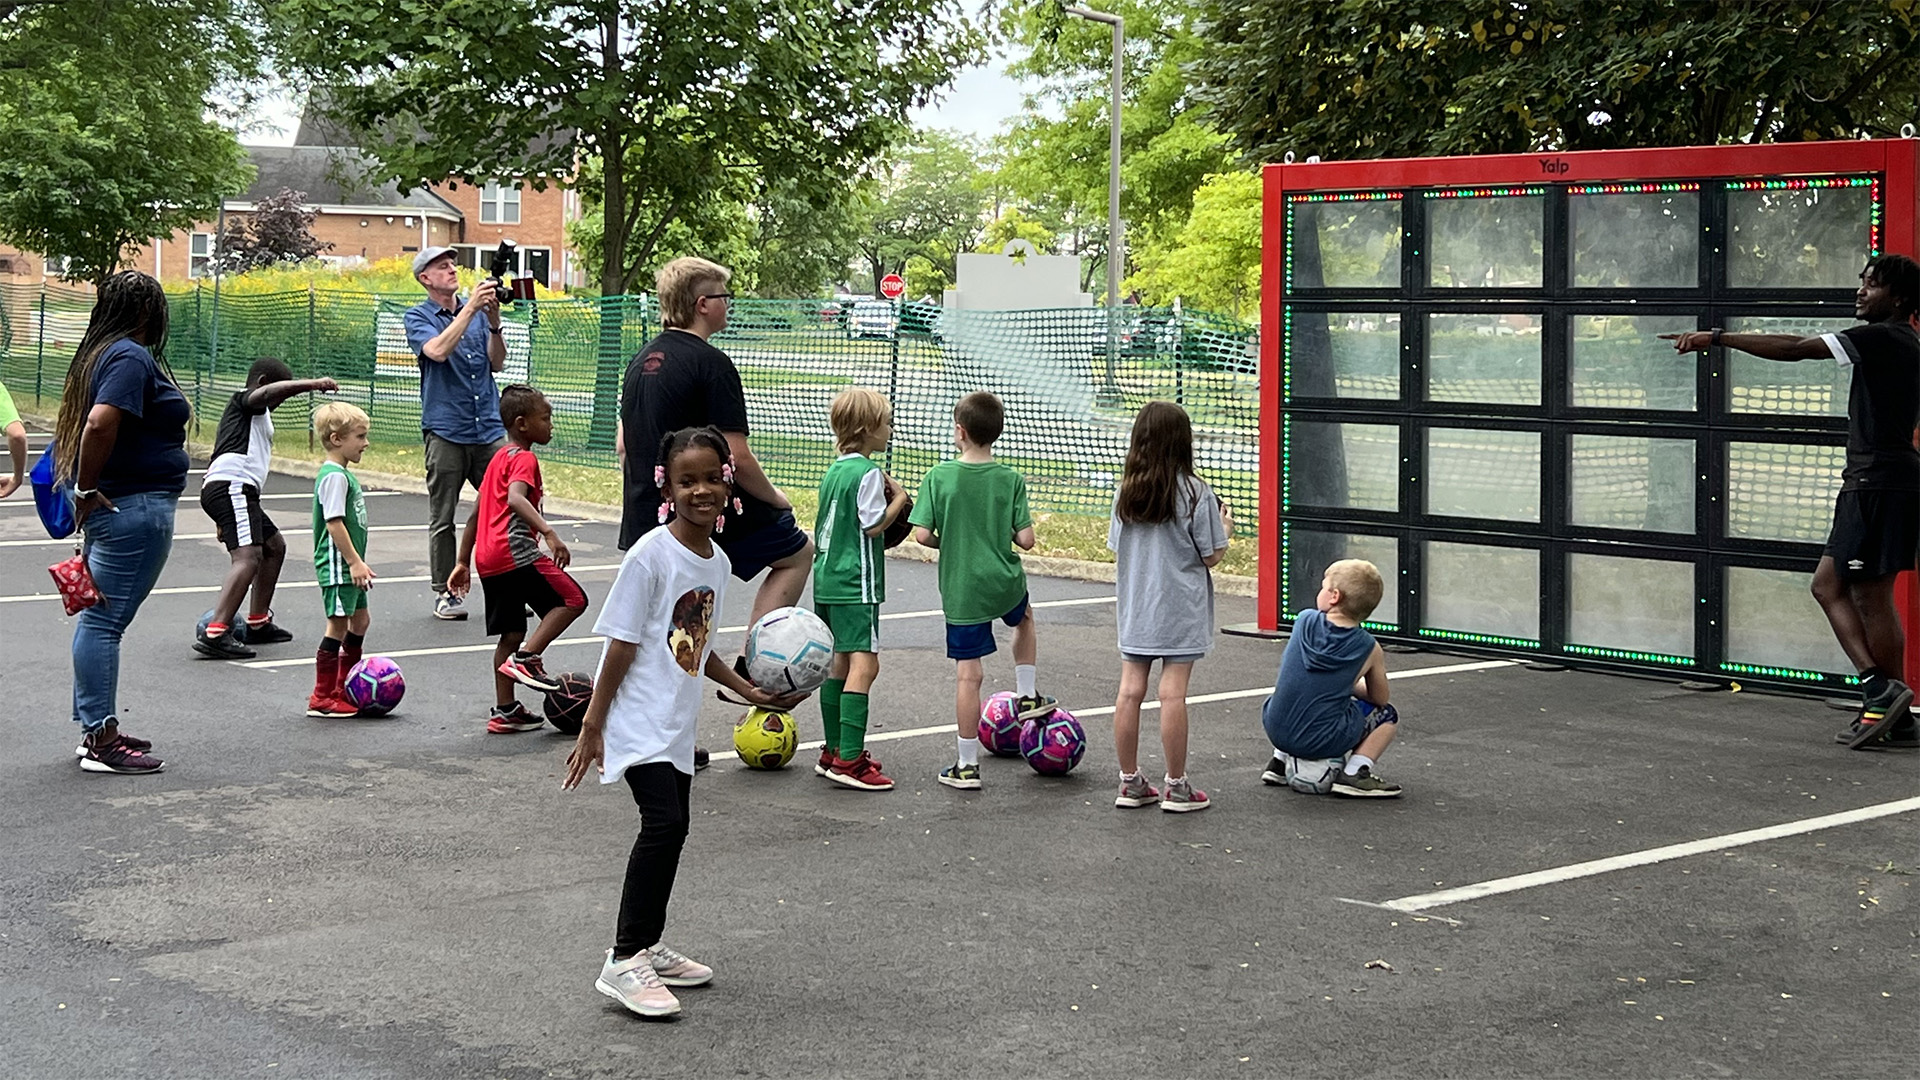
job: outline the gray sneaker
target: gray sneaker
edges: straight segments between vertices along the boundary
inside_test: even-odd
[[[452,621],[462,621],[468,619],[468,612],[461,597],[450,592],[442,592],[437,595],[433,613],[437,619]]]
[[[1370,766],[1362,766],[1357,773],[1341,773],[1332,783],[1331,790],[1333,794],[1351,797],[1391,798],[1402,795],[1401,787],[1374,774]]]
[[[639,1015],[649,1017],[661,1017],[677,1014],[682,1010],[678,999],[667,989],[658,973],[648,950],[642,950],[626,960],[615,962],[612,952],[609,948],[594,989]]]
[[[657,943],[647,950],[654,971],[665,985],[672,987],[688,987],[705,985],[712,980],[714,973],[712,968],[691,959],[662,943]]]
[[[1203,792],[1193,787],[1189,779],[1183,778],[1176,780],[1169,778],[1165,781],[1167,787],[1160,803],[1162,811],[1180,813],[1205,810],[1211,804],[1208,796]]]
[[[1129,778],[1122,778],[1114,805],[1119,808],[1138,808],[1153,804],[1160,800],[1160,792],[1146,781],[1143,774],[1137,774]]]

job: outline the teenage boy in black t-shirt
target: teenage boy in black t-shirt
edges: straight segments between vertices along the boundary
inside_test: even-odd
[[[1920,735],[1910,710],[1914,696],[1902,670],[1905,642],[1893,594],[1897,573],[1915,568],[1920,541],[1920,453],[1913,441],[1920,418],[1920,338],[1913,325],[1920,308],[1920,266],[1904,255],[1882,255],[1870,261],[1862,273],[1855,314],[1868,324],[1818,336],[1724,333],[1719,329],[1661,336],[1674,341],[1677,352],[1697,351],[1716,344],[1779,362],[1830,358],[1854,369],[1849,397],[1846,459],[1833,527],[1812,581],[1812,592],[1821,605],[1841,647],[1859,671],[1863,697],[1862,713],[1835,739],[1855,749],[1920,746]]]
[[[654,457],[664,435],[681,428],[713,425],[727,436],[735,472],[733,490],[742,508],[729,514],[713,541],[728,553],[734,577],[746,582],[768,571],[754,599],[749,626],[770,610],[796,604],[809,578],[815,546],[796,522],[789,499],[769,480],[749,446],[746,403],[740,374],[730,358],[707,339],[726,328],[732,295],[728,290],[731,271],[704,259],[688,257],[671,261],[657,273],[656,290],[665,330],[637,353],[629,363],[623,385],[616,448],[623,465],[623,509],[618,547],[625,550],[663,522],[663,495],[656,482]],[[704,767],[708,756],[697,750],[695,767]],[[745,676],[744,656],[736,659],[735,669]]]

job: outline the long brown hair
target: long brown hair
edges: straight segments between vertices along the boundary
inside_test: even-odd
[[[57,479],[75,479],[82,432],[92,403],[93,383],[98,360],[111,344],[145,332],[145,347],[171,382],[163,358],[168,328],[168,308],[164,290],[155,278],[137,271],[120,271],[102,282],[86,329],[68,370],[54,434]]]
[[[1124,523],[1151,524],[1173,520],[1178,512],[1180,491],[1189,488],[1187,481],[1194,477],[1192,424],[1188,415],[1179,405],[1164,401],[1149,401],[1135,418],[1116,505],[1116,515]]]

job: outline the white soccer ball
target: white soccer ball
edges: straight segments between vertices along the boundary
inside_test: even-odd
[[[814,691],[828,676],[833,661],[833,643],[831,631],[815,613],[796,607],[784,607],[768,612],[750,630],[747,640],[746,654],[749,678],[760,688],[776,694]]]
[[[1327,794],[1343,769],[1346,760],[1345,756],[1323,759],[1299,758],[1282,752],[1279,756],[1283,765],[1283,776],[1288,786],[1298,792],[1309,794]]]

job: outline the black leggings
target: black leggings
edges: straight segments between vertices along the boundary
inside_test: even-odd
[[[630,854],[619,911],[614,955],[623,959],[659,942],[664,928],[666,911],[689,826],[691,774],[681,772],[670,763],[658,762],[629,767],[624,775],[640,812],[642,827]]]

